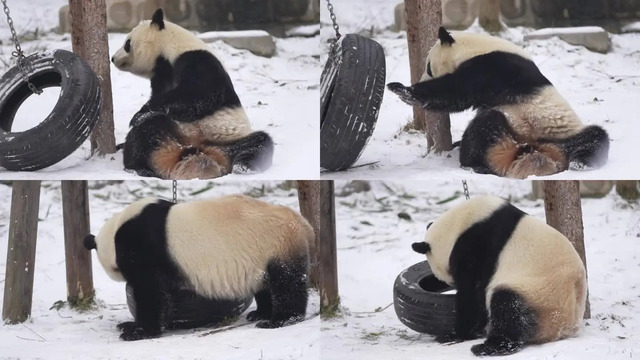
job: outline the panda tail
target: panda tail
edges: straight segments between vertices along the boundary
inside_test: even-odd
[[[593,168],[597,168],[602,166],[607,162],[610,143],[609,137],[607,133],[602,127],[596,125],[592,125],[584,128],[578,133],[574,135],[556,142],[562,147],[570,163],[576,163],[581,166],[585,166]]]
[[[263,171],[271,166],[273,151],[273,141],[267,133],[261,131],[257,131],[233,142],[224,144],[206,143],[198,147],[185,147],[177,141],[167,141],[159,148],[154,151],[151,157],[151,163],[154,171],[160,178],[177,180],[184,179],[210,179],[226,175],[232,172],[238,166],[240,171]]]

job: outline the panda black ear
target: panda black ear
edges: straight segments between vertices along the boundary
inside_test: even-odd
[[[83,241],[84,245],[87,250],[97,249],[97,245],[95,241],[95,236],[91,234],[90,234],[86,236]]]
[[[412,249],[416,252],[422,254],[427,254],[431,250],[429,244],[424,242],[417,242],[412,244]]]
[[[444,27],[440,27],[438,31],[438,37],[441,42],[442,45],[450,45],[454,43],[455,41],[451,35]]]
[[[152,17],[151,23],[152,27],[153,25],[157,25],[159,29],[159,30],[163,30],[165,28],[163,10],[159,7],[154,13]]]

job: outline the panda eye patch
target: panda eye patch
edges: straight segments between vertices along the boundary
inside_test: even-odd
[[[433,77],[433,76],[432,72],[430,63],[431,62],[427,63],[427,72],[428,76]]]
[[[124,45],[124,48],[125,52],[129,53],[131,49],[131,40],[129,39],[128,38]]]

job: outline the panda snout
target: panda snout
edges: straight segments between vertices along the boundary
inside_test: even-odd
[[[95,240],[95,236],[91,234],[88,235],[84,237],[83,243],[86,249],[88,250],[97,249],[97,246]]]

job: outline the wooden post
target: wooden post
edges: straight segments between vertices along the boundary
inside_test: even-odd
[[[72,307],[93,301],[94,291],[92,276],[91,252],[84,248],[83,241],[84,237],[90,233],[88,190],[87,181],[62,181],[62,195],[65,253],[67,288],[67,300]]]
[[[555,228],[568,238],[578,253],[583,262],[586,271],[587,266],[585,250],[579,181],[544,181],[545,203],[545,212],[547,224]],[[590,318],[590,310],[588,290],[584,318]]]
[[[322,180],[320,181],[320,238],[319,242],[320,280],[321,316],[325,318],[331,317],[335,314],[339,307],[338,275],[337,268],[336,234],[335,213],[334,181]]]
[[[502,25],[500,21],[500,15],[501,11],[500,6],[500,0],[480,0],[479,9],[479,23],[482,28],[486,31],[492,33],[496,33],[502,30]]]
[[[113,117],[113,105],[110,72],[110,58],[108,46],[107,21],[105,0],[69,0],[69,5],[71,20],[72,50],[86,61],[99,78],[102,91],[102,103],[98,121],[91,135],[91,142],[92,152],[102,155],[116,153]]]
[[[37,235],[39,202],[40,194],[40,181],[14,181],[12,187],[12,194],[6,269],[2,318],[5,322],[13,324],[23,322],[29,318],[31,314]]]
[[[411,71],[411,84],[419,82],[424,71],[429,50],[437,40],[438,30],[442,23],[442,4],[440,0],[404,0],[407,17],[407,37],[409,52],[409,59]],[[452,149],[449,113],[425,111],[421,106],[413,106],[414,120],[413,125],[416,130],[426,131],[428,148],[438,153]]]
[[[299,180],[297,183],[298,196],[300,209],[301,213],[314,229],[315,236],[313,244],[309,244],[310,264],[310,281],[313,287],[318,288],[319,283],[318,270],[319,263],[318,250],[318,242],[320,230],[320,185],[319,181],[305,181]]]

